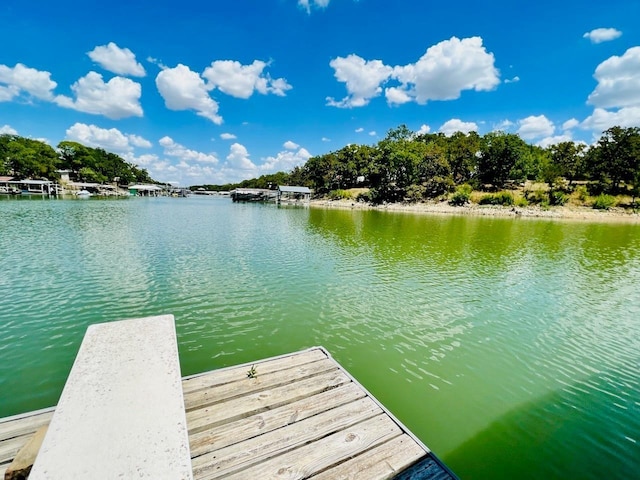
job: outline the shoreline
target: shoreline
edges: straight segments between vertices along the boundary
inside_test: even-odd
[[[635,213],[619,208],[613,208],[609,210],[598,210],[587,207],[567,206],[542,208],[537,206],[521,207],[470,204],[463,206],[450,206],[447,201],[441,202],[434,201],[409,204],[397,203],[376,205],[350,200],[334,200],[322,199],[320,200],[312,200],[309,205],[315,208],[349,209],[354,210],[372,210],[434,215],[454,215],[511,218],[525,218],[580,221],[589,222],[623,223],[640,224],[640,213]]]

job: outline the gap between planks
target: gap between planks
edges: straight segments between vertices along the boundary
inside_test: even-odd
[[[242,397],[248,394],[271,389],[290,384],[294,381],[299,381],[339,369],[336,363],[328,359],[320,360],[269,373],[262,373],[261,364],[257,368],[258,372],[256,378],[248,378],[248,374],[243,370],[233,371],[234,381],[228,382],[204,389],[189,392],[184,394],[185,406],[187,412]]]
[[[229,474],[284,454],[294,449],[315,441],[333,433],[352,427],[357,424],[378,416],[385,414],[371,399],[365,397],[350,403],[334,408],[287,426],[208,453],[192,459],[194,474],[199,478],[205,479],[224,478]]]
[[[243,418],[327,391],[351,382],[351,381],[339,368],[323,374],[269,390],[259,391],[248,394],[239,399],[233,399],[222,402],[200,409],[187,412],[187,421],[190,434],[197,433],[205,429]]]
[[[258,378],[262,375],[320,360],[329,358],[327,354],[319,348],[316,348],[305,351],[274,358],[241,365],[228,367],[193,375],[183,379],[183,391],[185,395],[195,391],[213,387],[236,381],[240,377],[246,376],[247,370],[250,366],[254,365],[258,366]]]

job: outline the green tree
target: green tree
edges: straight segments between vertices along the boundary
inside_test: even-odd
[[[333,189],[332,187],[336,184],[337,168],[337,158],[334,152],[322,155],[313,157],[308,160],[304,167],[306,177],[311,184],[313,189],[320,193],[326,193]]]
[[[78,175],[81,181],[85,182],[94,183],[101,183],[106,181],[106,177],[96,172],[90,167],[83,167],[78,170]]]
[[[91,158],[91,149],[79,143],[70,141],[62,141],[57,145],[60,161],[60,168],[77,172],[84,166],[89,166],[93,164],[93,160]]]
[[[475,130],[466,134],[460,132],[456,132],[447,140],[446,153],[452,179],[455,184],[463,184],[470,181],[473,177],[476,171],[478,162],[478,156],[481,146],[481,139]]]
[[[0,175],[9,175],[9,167],[7,159],[8,159],[8,146],[13,136],[8,134],[2,134],[0,137]]]
[[[549,155],[547,151],[539,146],[529,145],[522,141],[521,142],[521,153],[511,170],[508,177],[511,180],[518,182],[523,182],[527,180],[532,180],[539,178],[543,164],[547,163]]]
[[[376,193],[374,200],[395,202],[400,201],[405,197],[407,188],[412,185],[422,183],[424,173],[422,166],[428,147],[423,143],[413,139],[414,135],[404,125],[396,129],[390,130],[386,138],[378,143],[371,175],[371,184]]]
[[[446,144],[437,139],[425,145],[424,152],[421,152],[422,159],[419,165],[419,179],[424,187],[426,197],[433,198],[443,194],[451,190],[454,186],[454,182],[449,160],[447,157]]]
[[[586,149],[586,145],[570,141],[566,141],[547,147],[550,154],[551,161],[555,167],[558,175],[563,177],[568,180],[570,188],[576,179],[581,177],[584,173],[584,154]]]
[[[518,135],[501,132],[491,132],[484,136],[481,143],[480,154],[478,160],[478,175],[481,182],[486,184],[490,184],[497,188],[502,188],[510,177],[512,170],[522,159],[527,150],[527,145]]]
[[[640,128],[636,127],[624,128],[616,126],[605,131],[595,146],[590,149],[587,156],[588,170],[591,178],[599,183],[602,190],[620,191],[622,181],[633,188],[640,162]]]
[[[54,179],[58,178],[57,169],[58,158],[54,149],[46,143],[40,141],[17,136],[3,136],[0,149],[4,160],[2,169],[8,174],[12,175],[19,178],[41,178]]]

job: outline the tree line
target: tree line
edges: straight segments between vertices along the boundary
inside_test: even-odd
[[[427,200],[447,194],[464,185],[476,190],[498,190],[530,180],[547,183],[551,191],[572,191],[576,181],[588,181],[589,194],[628,194],[636,197],[640,191],[640,128],[613,127],[605,131],[597,142],[590,146],[569,140],[544,148],[527,143],[515,133],[491,132],[481,136],[475,132],[464,133],[458,132],[450,136],[439,133],[416,134],[403,125],[389,131],[385,138],[374,145],[350,144],[336,151],[312,157],[303,165],[287,173],[282,172],[228,185],[204,185],[207,189],[226,190],[238,187],[273,188],[279,184],[305,185],[321,196],[339,190],[364,187],[369,189],[365,199],[375,203]]]
[[[3,134],[0,138],[0,175],[12,176],[18,179],[41,179],[56,180],[60,178],[59,170],[67,170],[80,181],[95,183],[103,183],[117,181],[121,184],[137,183],[156,183],[149,175],[147,171],[128,162],[116,154],[108,152],[100,148],[91,148],[77,142],[67,141],[60,142],[55,149],[44,142],[15,135]]]

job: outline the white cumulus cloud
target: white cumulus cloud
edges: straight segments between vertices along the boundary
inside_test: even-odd
[[[414,99],[408,92],[401,88],[397,87],[390,87],[385,89],[385,97],[390,105],[399,105],[410,102]]]
[[[87,53],[89,57],[103,68],[118,75],[129,76],[144,77],[146,73],[142,65],[136,61],[135,55],[129,48],[121,48],[113,42],[109,42],[107,45],[97,46],[91,51]]]
[[[91,114],[103,115],[112,119],[119,119],[134,116],[143,117],[143,111],[140,104],[141,90],[141,85],[127,78],[121,77],[115,77],[105,83],[101,74],[92,71],[80,79],[71,86],[75,99],[62,95],[55,97],[54,101],[60,106]]]
[[[575,118],[571,118],[563,123],[562,126],[562,130],[570,130],[578,126],[580,122],[576,119]]]
[[[164,149],[164,154],[171,157],[177,158],[185,162],[194,162],[216,164],[219,162],[215,155],[196,151],[188,148],[176,142],[168,136],[160,138],[159,143]]]
[[[220,138],[224,140],[230,140],[238,138],[236,136],[236,135],[229,133],[222,133],[221,135],[220,133]]]
[[[215,183],[217,184],[228,183],[218,168],[209,163],[194,163],[178,158],[174,159],[161,158],[155,154],[145,154],[138,156],[128,153],[122,156],[127,161],[133,164],[146,169],[149,173],[151,177],[159,181],[185,186],[207,183]]]
[[[212,62],[211,66],[205,69],[202,75],[208,82],[207,87],[210,89],[217,89],[226,94],[238,98],[247,99],[256,91],[265,95],[270,93],[280,96],[284,96],[286,91],[292,88],[283,78],[273,79],[267,74],[262,74],[268,63],[256,59],[251,65],[242,65],[240,62],[231,60],[220,60]]]
[[[546,148],[552,145],[556,145],[563,142],[573,141],[573,136],[568,133],[563,133],[562,135],[558,135],[554,136],[546,137],[535,144],[541,147]]]
[[[362,127],[360,127],[356,129],[355,132],[358,133],[362,133],[364,130],[364,128]]]
[[[506,119],[501,121],[494,125],[493,130],[496,131],[506,131],[511,128],[514,124],[513,122],[508,119]]]
[[[20,91],[18,87],[12,85],[10,86],[4,86],[0,85],[0,102],[7,102],[12,100],[19,95]]]
[[[210,91],[217,90],[223,93],[237,98],[248,99],[255,92],[266,95],[271,94],[279,96],[285,96],[287,91],[292,88],[284,78],[272,79],[270,75],[264,71],[268,64],[257,59],[251,65],[242,65],[239,61],[229,60],[219,60],[211,63],[201,75],[193,71],[187,66],[180,64],[173,68],[163,68],[156,78],[156,85],[165,102],[166,107],[172,110],[194,110],[199,115],[209,119],[217,124],[221,124],[223,120],[218,113],[219,105],[210,95]]]
[[[230,152],[226,159],[226,168],[242,172],[255,172],[256,166],[249,158],[249,154],[245,146],[239,143],[233,143],[230,148]],[[242,173],[239,174],[243,177]]]
[[[371,99],[381,94],[382,92],[381,84],[388,80],[393,71],[392,67],[384,65],[381,60],[374,60],[368,61],[354,54],[344,57],[338,57],[330,61],[330,65],[335,71],[334,75],[337,80],[346,84],[348,96],[339,101],[327,96],[327,105],[343,108],[359,107],[367,105]]]
[[[580,127],[584,129],[593,130],[598,133],[600,133],[614,126],[619,126],[624,128],[640,126],[640,106],[627,107],[612,111],[600,108],[595,108],[592,114],[580,123]]]
[[[289,149],[282,151],[275,155],[263,158],[261,164],[257,164],[250,159],[250,155],[246,147],[239,143],[233,143],[225,161],[218,170],[218,176],[225,179],[225,183],[231,182],[277,172],[280,171],[289,171],[295,167],[304,164],[312,155],[304,148],[297,146],[293,149]]]
[[[589,39],[592,43],[596,44],[604,42],[613,40],[619,38],[622,34],[622,32],[614,28],[597,28],[593,30],[584,34],[583,37]]]
[[[130,134],[126,136],[129,138],[131,144],[136,147],[143,148],[150,148],[152,147],[152,143],[146,139],[140,136],[134,134]]]
[[[499,73],[494,64],[495,60],[493,54],[486,51],[481,37],[473,37],[461,39],[453,37],[428,48],[426,52],[416,63],[394,68],[393,76],[402,83],[402,90],[419,104],[423,104],[430,100],[450,100],[459,98],[463,90],[485,91],[494,89],[500,82]]]
[[[588,97],[588,103],[596,107],[605,108],[640,106],[640,46],[630,48],[621,56],[613,56],[599,64],[593,76],[599,82],[595,89]]]
[[[85,145],[96,148],[102,148],[108,151],[123,153],[132,152],[134,147],[138,147],[147,148],[151,147],[151,143],[142,137],[134,134],[126,134],[115,128],[107,129],[102,128],[95,125],[89,125],[82,123],[76,123],[66,130],[66,139],[76,141]]]
[[[184,65],[178,64],[176,67],[163,69],[156,77],[156,85],[165,102],[166,107],[172,110],[194,110],[199,115],[212,121],[216,124],[221,124],[223,120],[218,114],[218,103],[209,96],[208,89],[203,79],[197,74]]]
[[[0,65],[0,101],[9,101],[23,92],[29,95],[42,100],[53,100],[53,91],[56,87],[57,83],[51,80],[51,76],[50,72],[37,70],[26,66],[18,62],[14,67],[9,67],[5,65]]]
[[[260,165],[260,170],[261,174],[274,173],[280,171],[290,171],[295,167],[304,164],[312,155],[304,148],[300,148],[296,151],[289,150],[280,152],[276,155],[267,157],[262,165]]]
[[[551,136],[555,130],[554,124],[544,115],[537,116],[530,116],[518,121],[519,127],[517,132],[523,139],[528,140],[536,138]]]
[[[5,124],[4,126],[0,127],[0,135],[18,135],[18,132],[9,125]]]
[[[137,156],[130,152],[122,155],[126,160],[147,169],[152,178],[165,182],[175,182],[181,185],[208,184],[226,184],[280,171],[287,171],[306,162],[312,156],[305,148],[299,147],[294,150],[284,150],[273,156],[262,158],[260,162],[253,161],[247,147],[237,142],[233,143],[223,161],[219,161],[214,154],[208,154],[192,150],[174,141],[171,137],[165,136],[158,142],[164,149],[164,157],[149,153]]]
[[[452,37],[428,48],[423,56],[414,63],[392,67],[384,64],[381,60],[367,60],[353,54],[331,60],[330,65],[334,70],[335,78],[346,85],[347,96],[339,101],[327,96],[327,105],[344,108],[361,107],[367,105],[371,99],[381,94],[383,85],[396,81],[400,85],[390,85],[385,88],[385,96],[389,105],[397,105],[414,101],[422,105],[431,100],[451,100],[459,98],[464,90],[486,91],[493,90],[500,83],[499,72],[495,66],[494,54],[486,51],[481,37],[460,38]]]
[[[156,154],[144,154],[139,156],[127,155],[126,154],[124,158],[132,163],[146,168],[150,165],[152,165],[160,159]],[[152,177],[153,179],[153,174]]]
[[[284,148],[288,150],[295,150],[299,148],[299,145],[289,140],[290,141],[286,141],[283,145]]]
[[[418,135],[428,134],[431,130],[430,126],[423,124],[416,133]]]
[[[454,118],[446,122],[440,127],[439,132],[443,133],[447,136],[451,136],[457,132],[468,133],[472,131],[477,131],[479,126],[474,122],[464,122],[459,119]]]

